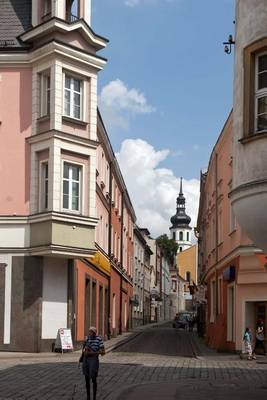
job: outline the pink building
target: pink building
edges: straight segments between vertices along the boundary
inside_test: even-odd
[[[210,346],[222,350],[232,350],[241,351],[243,334],[246,326],[250,326],[254,332],[257,320],[262,319],[266,322],[267,301],[266,297],[267,289],[267,273],[264,267],[265,257],[261,249],[257,248],[247,237],[236,221],[230,202],[229,195],[232,189],[233,167],[235,160],[233,156],[233,116],[231,112],[219,137],[212,151],[207,172],[201,174],[201,193],[197,228],[199,235],[199,283],[207,285],[207,303],[204,320],[206,340]]]
[[[105,48],[108,40],[94,33],[90,26],[91,5],[89,0],[72,1],[68,0],[2,0],[0,6],[0,182],[1,186],[0,205],[0,350],[39,351],[50,350],[53,346],[59,328],[70,328],[75,343],[83,340],[90,324],[96,325],[100,333],[109,336],[109,319],[114,317],[112,312],[114,287],[119,288],[116,293],[118,312],[114,329],[119,332],[127,329],[132,285],[132,227],[135,215],[110,144],[104,131],[102,122],[97,110],[97,76],[106,64],[106,60],[98,55],[98,51]],[[111,262],[111,211],[114,215],[111,194],[115,178],[120,195],[117,200],[120,212],[116,213],[121,243],[117,243],[117,261]],[[116,269],[116,279],[111,277]]]

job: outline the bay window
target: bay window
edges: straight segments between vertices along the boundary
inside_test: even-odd
[[[80,165],[72,164],[64,161],[63,166],[63,209],[71,211],[75,211],[77,212],[81,211],[81,190],[82,168]]]
[[[70,76],[66,74],[65,76],[64,89],[64,115],[68,117],[81,120],[82,118],[82,98],[83,82],[79,79]]]

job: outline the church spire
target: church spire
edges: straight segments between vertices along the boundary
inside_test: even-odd
[[[180,193],[179,194],[183,195],[182,186],[182,182],[183,178],[181,176],[180,178]]]
[[[190,225],[191,219],[186,213],[185,210],[185,202],[186,202],[185,198],[183,194],[183,188],[182,186],[183,180],[182,176],[180,179],[180,191],[176,201],[177,205],[176,209],[176,213],[171,219],[172,227],[176,228],[177,227],[186,227]]]

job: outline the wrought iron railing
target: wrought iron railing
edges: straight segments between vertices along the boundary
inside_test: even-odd
[[[70,23],[72,23],[77,21],[81,18],[77,16],[67,12],[66,15],[66,21]]]

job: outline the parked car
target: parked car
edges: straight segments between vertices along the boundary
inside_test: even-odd
[[[188,329],[189,327],[189,323],[192,319],[193,317],[192,313],[188,312],[179,312],[181,313],[177,313],[174,319],[173,324],[173,328]]]

